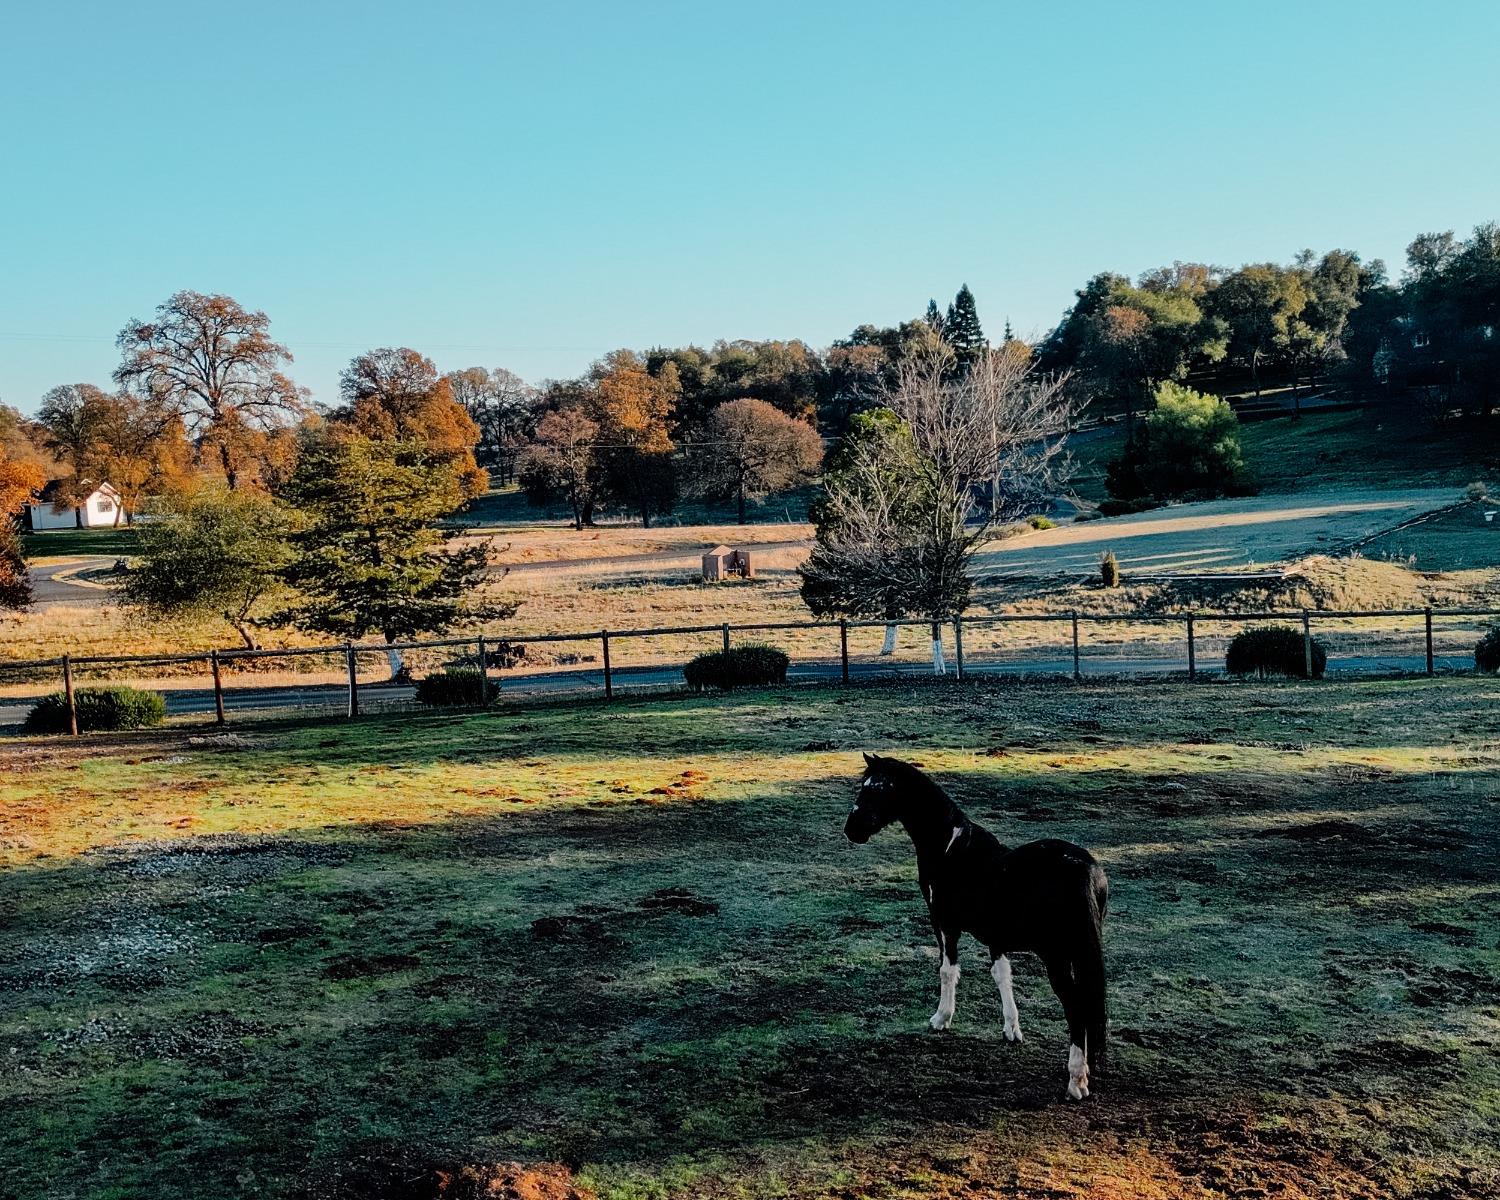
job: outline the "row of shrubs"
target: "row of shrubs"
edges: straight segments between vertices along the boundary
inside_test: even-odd
[[[784,652],[766,645],[751,645],[700,655],[684,667],[684,680],[693,691],[785,684],[790,659]],[[1233,638],[1226,653],[1225,673],[1240,676],[1307,678],[1307,655],[1302,634],[1293,628],[1268,626],[1244,629]],[[125,686],[76,688],[74,696],[79,732],[131,730],[156,726],[165,719],[165,703],[161,694]],[[416,684],[416,701],[432,707],[474,706],[496,699],[501,689],[475,666],[453,666],[427,676]],[[65,692],[58,691],[39,698],[22,726],[27,733],[65,733],[70,730]],[[1500,671],[1500,627],[1488,631],[1475,646],[1475,669],[1488,674]],[[1327,666],[1326,646],[1314,638],[1311,645],[1312,678],[1323,678]]]

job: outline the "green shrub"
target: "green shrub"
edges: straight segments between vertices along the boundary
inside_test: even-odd
[[[1234,637],[1227,651],[1225,668],[1227,673],[1241,676],[1253,673],[1262,678],[1273,675],[1301,678],[1307,678],[1305,646],[1302,632],[1291,628],[1270,626],[1245,629]],[[1323,678],[1327,657],[1325,648],[1316,640],[1312,641],[1312,678]]]
[[[1101,582],[1105,588],[1118,588],[1121,583],[1121,575],[1118,561],[1113,551],[1108,551],[1101,557],[1100,566]]]
[[[165,717],[165,701],[161,694],[123,686],[74,689],[79,732],[139,729],[161,724]],[[69,720],[65,693],[60,691],[42,697],[37,700],[24,722],[24,731],[34,733],[69,733]]]
[[[422,704],[437,707],[476,706],[497,696],[500,688],[491,680],[486,680],[478,668],[470,666],[447,667],[441,672],[429,674],[416,684],[416,700]]]
[[[736,687],[780,684],[785,682],[789,659],[786,654],[770,646],[749,645],[701,655],[690,661],[683,670],[686,684],[696,692],[710,687],[726,690]]]
[[[1488,673],[1500,672],[1500,626],[1489,630],[1478,642],[1475,649],[1475,664],[1478,671]]]
[[[1106,485],[1112,497],[1126,502],[1146,496],[1222,495],[1244,490],[1241,480],[1244,464],[1239,438],[1239,420],[1230,406],[1220,398],[1202,393],[1168,380],[1155,388],[1153,409],[1145,419],[1136,438],[1125,449],[1120,458],[1106,466]]]
[[[1056,528],[1056,523],[1045,516],[1039,515],[1033,515],[1027,519],[1027,524],[1034,530],[1044,530]]]

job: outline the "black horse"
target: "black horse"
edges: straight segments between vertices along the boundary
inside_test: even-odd
[[[1006,1040],[1022,1041],[1011,981],[1010,953],[1035,952],[1045,964],[1051,984],[1063,1007],[1070,1035],[1067,1094],[1075,1100],[1089,1096],[1089,1071],[1103,1061],[1107,1032],[1106,984],[1100,934],[1109,896],[1106,874],[1088,851],[1069,842],[1047,838],[1007,850],[991,833],[967,818],[945,791],[919,770],[906,762],[865,754],[866,770],[857,799],[846,820],[845,835],[859,845],[892,822],[901,823],[916,848],[919,882],[938,942],[940,961],[940,1001],[929,1023],[934,1030],[946,1029],[953,1020],[958,973],[958,940],[965,931],[987,946],[993,957],[992,974],[1000,991]]]

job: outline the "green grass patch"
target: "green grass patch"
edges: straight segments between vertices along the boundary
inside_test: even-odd
[[[1361,548],[1363,557],[1392,561],[1422,571],[1482,569],[1500,566],[1500,516],[1487,523],[1484,518],[1484,512],[1500,509],[1500,499],[1468,503],[1420,523],[1378,537]]]
[[[1310,412],[1298,419],[1278,418],[1242,424],[1240,434],[1248,485],[1267,492],[1298,491],[1327,486],[1367,487],[1455,487],[1455,498],[1468,483],[1500,475],[1496,422],[1457,421],[1437,425],[1394,403],[1335,413]],[[1074,486],[1081,497],[1097,502],[1106,497],[1104,465],[1120,456],[1124,445],[1124,427],[1079,442],[1072,448],[1077,470]]]
[[[240,736],[152,732],[81,744],[17,743],[0,786],[0,1179],[19,1196],[386,1196],[440,1164],[550,1163],[602,1197],[1343,1194],[1492,1195],[1500,1136],[1494,1049],[1500,1018],[1500,682],[1462,678],[1343,684],[951,685],[813,689],[258,727]],[[1037,963],[1022,955],[1015,972],[1026,1042],[1007,1045],[985,960],[968,946],[954,1031],[926,1033],[937,973],[908,843],[894,830],[856,850],[838,835],[867,748],[920,761],[1005,841],[1064,836],[1093,847],[1114,882],[1106,939],[1114,1022],[1113,1065],[1086,1108],[1061,1104],[1066,1033]]]
[[[130,556],[138,552],[137,532],[133,527],[125,526],[120,528],[57,530],[24,533],[22,540],[23,551],[28,558],[50,558],[94,556]]]

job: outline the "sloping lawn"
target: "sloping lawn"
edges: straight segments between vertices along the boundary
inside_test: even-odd
[[[1447,1197],[1500,1193],[1500,681],[1456,678],[1352,684],[953,685],[820,689],[205,733],[7,743],[0,803],[0,1194],[30,1197],[382,1196],[819,1197]],[[858,849],[839,835],[866,748],[918,760],[1007,842],[1062,835],[1092,846],[1110,872],[1111,1066],[1085,1105],[1062,1101],[1066,1034],[1038,964],[1023,957],[1015,972],[1026,1042],[1007,1045],[985,960],[969,946],[953,1031],[926,1031],[938,981],[908,842],[895,830]]]

